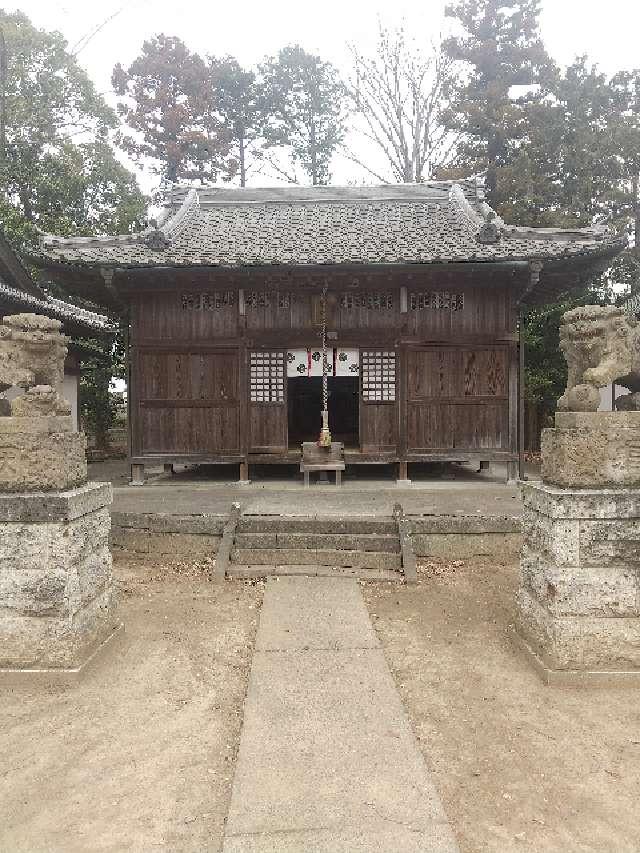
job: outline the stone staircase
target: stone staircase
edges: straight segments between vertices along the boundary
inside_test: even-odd
[[[401,542],[401,526],[397,518],[384,519],[284,517],[280,516],[245,516],[238,514],[234,525],[230,523],[226,546],[221,550],[227,565],[216,566],[216,575],[235,577],[254,577],[272,575],[343,576],[374,580],[402,580],[405,576],[403,569],[403,550]]]

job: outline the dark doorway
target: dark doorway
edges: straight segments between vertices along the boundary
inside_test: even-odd
[[[288,379],[288,424],[289,446],[298,446],[304,441],[313,441],[318,438],[321,426],[322,394],[322,377],[294,377]],[[346,447],[359,447],[359,377],[328,377],[329,404],[329,427],[334,440],[343,442]]]

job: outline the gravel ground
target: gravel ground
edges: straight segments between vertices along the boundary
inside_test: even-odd
[[[168,567],[118,563],[115,567],[121,589],[121,614],[126,628],[125,641],[77,686],[67,690],[0,689],[0,753],[1,853],[123,853],[148,853],[159,850],[181,853],[212,853],[219,850],[228,803],[249,669],[263,586],[233,581],[217,587],[207,582],[203,565],[181,564]]]
[[[592,689],[544,687],[511,640],[517,567],[495,563],[434,561],[421,564],[418,587],[401,587],[391,584],[366,585],[363,591],[388,661],[459,842],[462,853],[529,851],[533,853],[638,853],[640,849],[640,692],[636,689]]]

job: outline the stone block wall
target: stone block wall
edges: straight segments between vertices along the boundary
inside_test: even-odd
[[[117,626],[109,544],[111,489],[109,484],[90,483],[67,492],[0,494],[0,669],[76,669],[114,632]]]

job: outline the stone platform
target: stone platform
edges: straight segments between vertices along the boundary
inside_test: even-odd
[[[118,628],[112,582],[112,562],[108,544],[112,493],[110,484],[88,483],[78,488],[54,492],[26,492],[0,495],[0,674],[50,671],[65,672],[78,670]]]
[[[518,630],[542,670],[554,673],[622,674],[623,681],[636,676],[640,685],[640,512],[640,490],[622,489],[563,489],[550,484],[537,483],[523,485],[523,547],[521,563],[521,585],[518,595]]]

